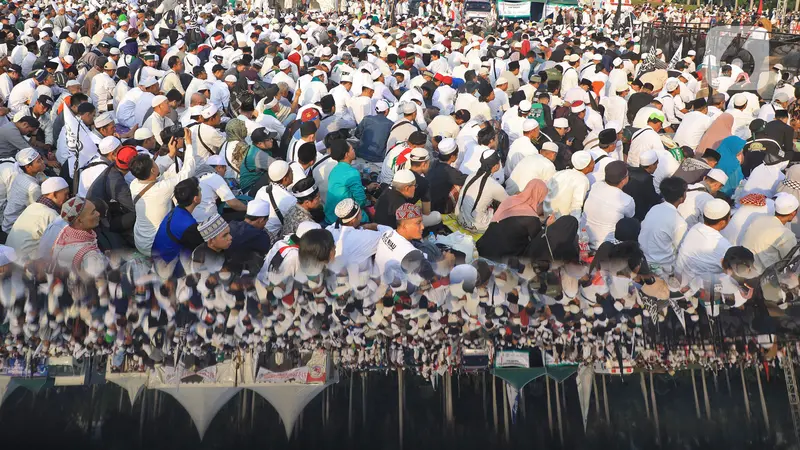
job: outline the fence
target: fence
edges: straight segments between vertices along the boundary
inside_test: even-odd
[[[662,49],[668,60],[683,42],[683,55],[690,50],[694,50],[698,53],[695,60],[698,64],[703,61],[707,49],[713,44],[708,42],[710,28],[706,25],[694,26],[688,26],[680,24],[658,22],[641,24],[641,36],[642,52],[648,51],[653,47]],[[800,35],[786,33],[770,32],[769,37],[769,48],[770,64],[781,63],[787,71],[795,75],[800,74]],[[754,64],[753,55],[743,48],[748,37],[745,33],[746,27],[742,27],[742,32],[737,33],[722,55],[715,55],[718,61],[729,61],[737,58],[741,60],[745,71],[752,75]]]

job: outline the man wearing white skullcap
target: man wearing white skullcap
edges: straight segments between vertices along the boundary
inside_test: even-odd
[[[268,235],[265,230],[265,227],[269,218],[271,208],[268,202],[260,200],[254,199],[247,204],[247,210],[244,220],[230,222],[230,231],[232,239],[231,245],[226,252],[244,260],[248,259],[248,255],[253,256],[257,261],[259,265],[264,262],[264,256],[270,251],[271,243]]]
[[[588,151],[580,151],[573,153],[571,158],[572,168],[559,171],[548,181],[548,193],[543,204],[544,216],[554,215],[558,218],[565,215],[571,215],[580,220],[584,202],[590,187],[590,183],[587,175],[594,170],[594,161]]]
[[[691,228],[694,224],[702,222],[704,205],[713,198],[720,189],[727,183],[728,177],[722,170],[716,168],[709,171],[702,182],[689,185],[686,200],[677,209],[687,222],[688,227]]]
[[[610,97],[614,95],[621,86],[627,86],[627,74],[624,68],[623,61],[621,58],[617,57],[612,61],[613,68],[608,75],[608,79],[605,86],[606,90],[601,92],[605,96]],[[615,120],[620,120],[617,117]]]
[[[438,161],[430,170],[426,176],[429,182],[431,202],[431,210],[439,212],[443,214],[448,214],[454,212],[455,202],[459,191],[463,186],[466,179],[467,175],[463,173],[454,167],[459,156],[458,148],[455,139],[451,138],[444,138],[437,144],[438,152]]]
[[[753,252],[755,259],[754,267],[759,274],[789,255],[797,243],[797,239],[793,231],[786,225],[796,217],[800,203],[794,195],[780,192],[775,199],[775,215],[761,215],[752,220],[745,231],[741,244]]]
[[[751,137],[751,133],[748,127],[754,118],[752,113],[747,111],[748,101],[748,96],[740,92],[732,96],[729,102],[727,111],[725,111],[733,116],[734,120],[732,127],[732,133],[745,139],[749,139]]]
[[[41,186],[41,196],[36,202],[29,205],[14,223],[7,237],[6,245],[15,249],[22,263],[36,258],[40,240],[48,228],[55,222],[63,222],[60,217],[61,207],[69,195],[69,187],[64,179],[57,177],[52,177],[44,181]]]
[[[546,183],[556,174],[556,168],[554,162],[558,155],[558,144],[546,140],[541,146],[540,153],[527,156],[519,161],[507,180],[506,181],[506,191],[508,195],[514,195],[522,191],[532,179],[538,179]]]
[[[2,231],[7,233],[11,228],[13,224],[22,213],[27,206],[35,202],[41,195],[41,190],[39,178],[41,172],[46,168],[42,158],[39,153],[31,148],[26,148],[19,151],[16,156],[16,161],[20,169],[20,173],[16,175],[10,186],[6,205],[3,216]]]
[[[510,176],[519,161],[528,156],[534,155],[539,153],[538,149],[532,142],[538,141],[541,131],[539,127],[539,123],[534,119],[524,119],[522,126],[522,135],[511,143],[504,168],[506,177]]]
[[[294,183],[293,174],[288,164],[284,161],[280,160],[276,160],[271,163],[267,172],[270,183],[257,191],[255,199],[270,203],[270,216],[266,226],[266,231],[270,236],[271,242],[277,241],[280,237],[279,235],[286,216],[291,208],[297,203],[297,200],[288,189]]]
[[[681,97],[681,90],[685,89],[677,78],[668,78],[661,93],[657,98],[662,103],[662,112],[665,114],[667,121],[674,125],[679,124],[687,111],[684,103]]]
[[[163,95],[158,95],[151,100],[152,112],[142,125],[142,127],[151,130],[156,140],[160,145],[164,144],[161,138],[161,132],[175,124],[168,116],[171,110],[167,97]]]
[[[94,157],[85,165],[81,168],[78,187],[78,196],[85,198],[90,187],[99,175],[114,164],[117,151],[122,145],[119,139],[114,136],[109,136],[102,139],[98,147],[99,154]]]
[[[192,136],[192,141],[199,157],[206,158],[214,154],[218,154],[222,146],[225,142],[225,137],[215,128],[220,125],[222,112],[216,105],[210,103],[201,109],[200,115],[196,124],[191,124],[187,127],[191,130]]]
[[[727,251],[732,245],[724,238],[720,232],[728,223],[730,219],[730,207],[727,202],[721,199],[712,199],[705,203],[702,214],[702,221],[689,228],[679,249],[676,261],[676,272],[681,275],[682,285],[687,285],[694,279],[698,277],[705,278],[723,273],[721,263]]]

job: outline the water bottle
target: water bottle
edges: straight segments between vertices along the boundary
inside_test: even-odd
[[[427,238],[427,241],[432,244],[435,244],[435,240],[436,240],[435,236],[433,232],[430,232]]]

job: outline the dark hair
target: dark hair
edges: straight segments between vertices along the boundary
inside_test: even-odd
[[[315,160],[317,152],[315,143],[309,142],[303,144],[298,148],[297,153],[298,162],[303,165],[309,164]]]
[[[716,150],[712,149],[708,148],[710,149],[706,149],[703,155],[703,159],[704,158],[712,159],[719,163],[721,156]]]
[[[94,105],[89,102],[85,102],[80,104],[78,108],[78,114],[81,115],[94,112],[96,109]]]
[[[686,181],[679,177],[668,177],[661,181],[660,188],[661,194],[665,201],[669,203],[673,203],[679,200],[686,192],[688,186]]]
[[[298,181],[292,186],[292,193],[295,194],[305,191],[311,188],[315,187],[315,181],[313,177],[309,176]],[[319,189],[314,189],[310,195],[305,196],[301,197],[297,197],[297,203],[300,204],[306,201],[312,200],[319,195]]]
[[[304,137],[308,136],[313,135],[317,132],[317,128],[316,124],[312,121],[308,121],[310,122],[305,122],[301,124],[300,129],[301,136]]]
[[[710,219],[705,216],[703,216],[703,223],[708,226],[713,226],[723,221],[728,219],[730,216],[730,212],[728,212],[725,216],[719,219],[715,219],[715,220]]]
[[[174,55],[170,57],[168,61],[168,66],[171,68],[175,67],[181,60],[181,59],[178,55]]]
[[[199,181],[194,177],[190,177],[178,183],[174,189],[174,196],[177,202],[178,206],[185,207],[190,206],[196,196],[200,195]]]
[[[654,89],[654,85],[652,83],[646,82],[648,83],[644,83],[643,88],[648,90],[652,90]]]
[[[193,66],[192,73],[195,77],[198,77],[200,74],[205,72],[205,68],[203,66],[199,65],[194,67]]]
[[[71,103],[74,105],[79,105],[83,103],[88,102],[88,96],[82,92],[78,92],[78,93],[72,95],[71,98]]]
[[[520,65],[518,61],[513,61],[508,64],[508,70],[510,71],[512,71],[516,70],[520,68]]]
[[[176,89],[171,89],[166,95],[168,101],[178,101],[176,102],[182,103],[184,96]]]
[[[123,66],[118,68],[116,72],[117,76],[119,79],[123,79],[127,78],[130,74],[130,70],[128,66]]]
[[[471,114],[468,110],[464,109],[461,109],[455,112],[455,118],[464,122],[468,122],[471,118]]]
[[[145,180],[149,178],[152,167],[154,163],[152,159],[149,155],[139,154],[133,158],[129,165],[130,173],[135,177],[140,180]]]
[[[331,158],[337,161],[343,160],[346,155],[349,151],[350,145],[346,140],[342,139],[337,139],[332,141],[330,145],[330,152]]]
[[[491,126],[487,126],[489,127],[484,128],[479,131],[477,136],[478,138],[478,144],[483,145],[489,146],[488,145],[491,141],[496,138],[496,132]]]
[[[308,231],[300,238],[298,243],[299,249],[299,257],[300,261],[310,261],[314,263],[328,261],[331,253],[335,248],[335,243],[332,235],[329,230],[321,229],[313,229]]]
[[[39,128],[40,126],[40,122],[35,118],[31,116],[24,116],[16,122],[21,124],[23,123],[28,125],[32,128]]]
[[[775,112],[775,119],[779,119],[788,118],[789,114],[787,110],[783,109],[776,109]]]

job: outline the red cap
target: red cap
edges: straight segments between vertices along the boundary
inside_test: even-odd
[[[129,170],[129,166],[132,160],[138,155],[138,151],[134,147],[130,146],[123,146],[118,152],[116,158],[116,165],[119,169],[124,170]]]
[[[315,120],[319,115],[319,112],[314,108],[309,108],[305,110],[304,110],[301,116],[301,122],[307,122]]]

